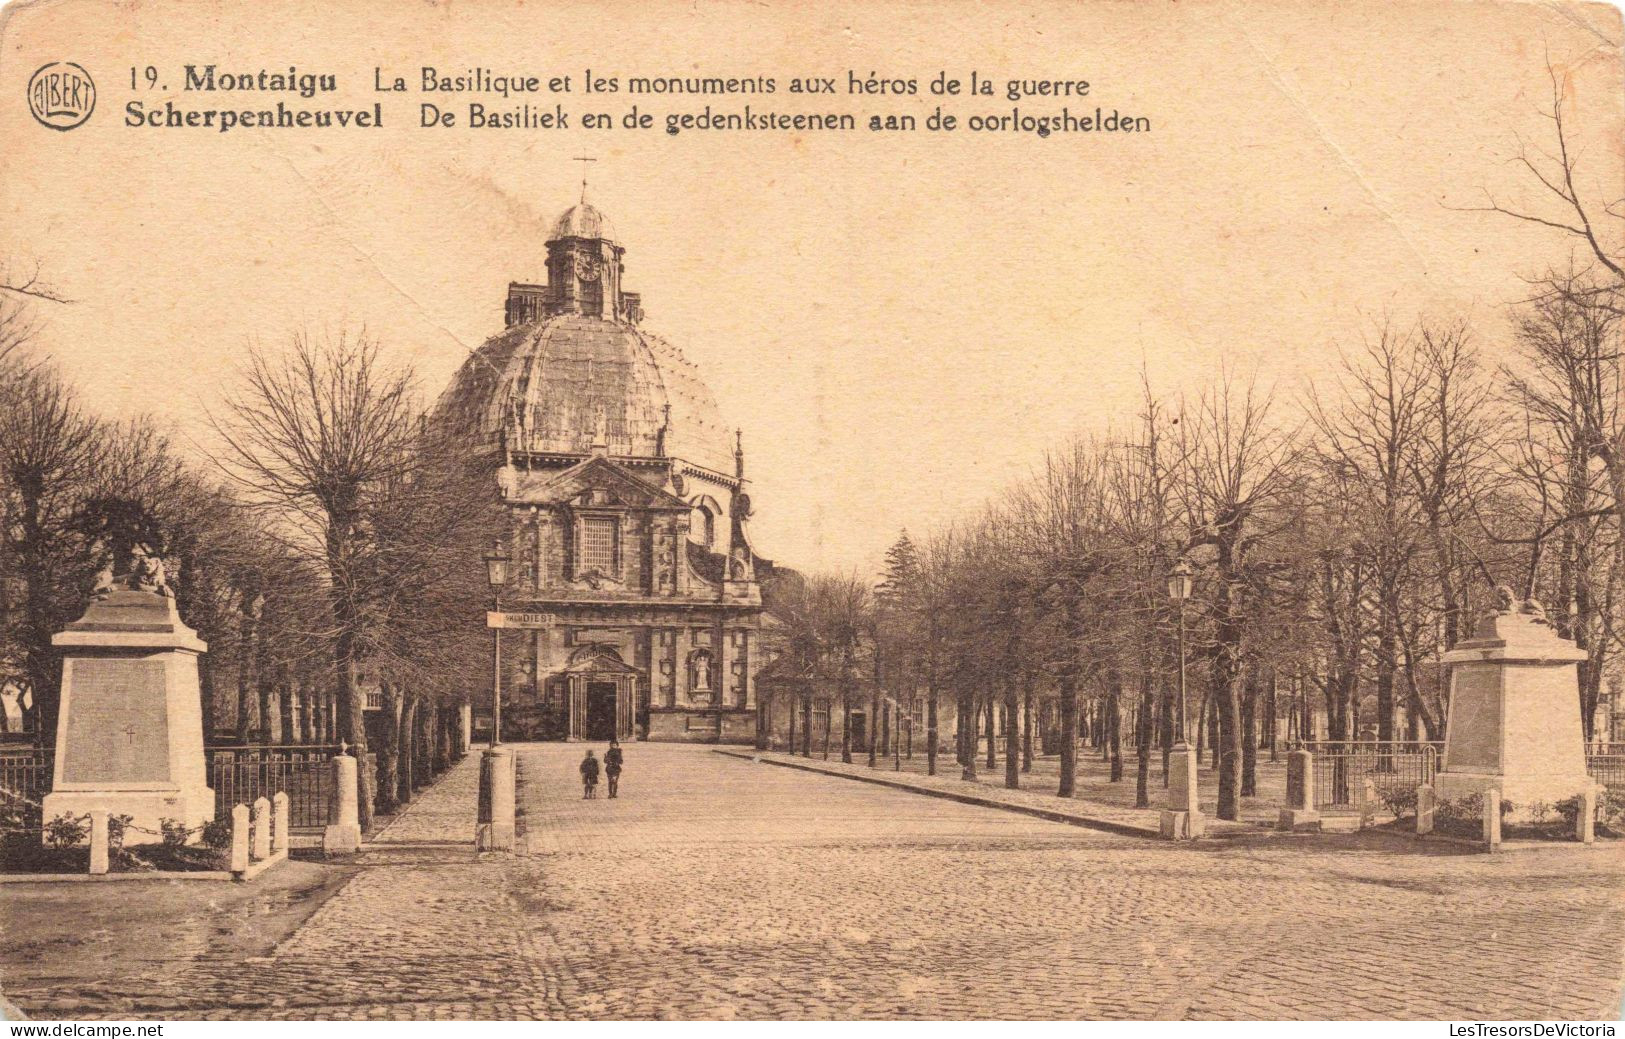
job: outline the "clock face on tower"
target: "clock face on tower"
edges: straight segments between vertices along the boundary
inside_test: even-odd
[[[585,282],[592,282],[597,281],[600,275],[600,268],[599,261],[593,257],[578,253],[574,258],[575,275],[578,279]]]

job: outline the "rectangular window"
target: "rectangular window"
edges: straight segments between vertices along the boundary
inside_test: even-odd
[[[584,519],[582,527],[583,533],[580,557],[580,566],[583,571],[597,570],[612,575],[615,571],[616,543],[619,522],[613,517],[589,517]]]

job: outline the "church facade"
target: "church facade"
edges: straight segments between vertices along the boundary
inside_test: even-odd
[[[640,739],[746,743],[756,738],[756,674],[763,668],[761,576],[772,564],[757,557],[747,530],[752,510],[740,434],[730,433],[696,368],[670,343],[643,330],[642,297],[624,288],[625,252],[607,218],[584,201],[559,217],[546,241],[546,282],[511,282],[505,303],[507,328],[471,355],[439,402],[438,413],[477,431],[501,458],[494,490],[506,515],[505,548],[512,561],[502,609],[533,614],[536,628],[503,633],[503,739]]]

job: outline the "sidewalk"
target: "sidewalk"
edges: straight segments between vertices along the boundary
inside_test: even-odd
[[[1160,839],[1160,807],[1141,809],[1083,798],[1063,799],[1054,795],[1055,780],[1038,772],[1023,775],[1024,788],[1013,790],[1003,787],[1003,768],[993,773],[979,772],[975,783],[959,779],[959,766],[949,757],[939,758],[939,775],[925,775],[923,755],[917,755],[913,764],[904,761],[904,771],[893,771],[890,760],[873,769],[854,755],[854,764],[795,756],[782,752],[763,752],[717,748],[716,753],[779,766],[866,782],[959,802],[1021,813],[1053,821],[1134,837]],[[1207,831],[1210,836],[1229,837],[1262,833],[1260,820],[1218,821],[1208,814]],[[1154,803],[1161,799],[1160,769],[1153,764],[1151,797]],[[1130,801],[1134,795],[1133,773],[1120,783]],[[1080,760],[1078,789],[1097,784],[1084,782],[1086,770]]]
[[[477,748],[468,753],[428,786],[419,791],[411,802],[363,845],[363,851],[398,845],[425,844],[474,844],[476,834],[481,754]]]

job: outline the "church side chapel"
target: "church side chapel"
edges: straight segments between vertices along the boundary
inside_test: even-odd
[[[510,283],[506,306],[507,328],[470,356],[436,407],[441,418],[474,430],[500,457],[495,490],[509,517],[504,548],[512,561],[502,609],[547,614],[546,627],[505,632],[502,639],[503,739],[604,740],[611,738],[746,743],[756,738],[756,676],[764,665],[762,584],[773,576],[772,563],[758,556],[748,534],[752,510],[741,434],[729,431],[696,367],[667,341],[644,331],[642,297],[624,289],[625,251],[607,218],[584,199],[557,219],[546,242],[546,283]]]

